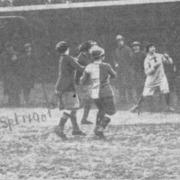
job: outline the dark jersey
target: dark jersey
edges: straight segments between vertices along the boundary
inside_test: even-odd
[[[83,72],[84,68],[84,67],[79,64],[77,60],[71,56],[67,55],[64,55],[60,57],[59,64],[59,73],[58,78],[56,84],[56,90],[60,92],[61,93],[66,92],[70,92],[75,91],[75,72],[78,71]]]

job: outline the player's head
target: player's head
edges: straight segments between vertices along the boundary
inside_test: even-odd
[[[156,52],[156,48],[154,44],[152,43],[150,44],[148,44],[146,48],[146,52],[150,54],[154,54]]]
[[[90,40],[85,42],[81,44],[80,44],[79,48],[78,48],[80,53],[89,53],[90,49],[95,45],[97,45],[97,42]]]
[[[105,56],[105,53],[104,49],[99,46],[96,45],[94,46],[90,49],[90,53],[93,61],[104,60]]]
[[[57,43],[55,48],[58,53],[61,54],[69,54],[70,47],[69,47],[68,43],[64,41],[61,41]]]
[[[32,47],[31,43],[26,43],[24,46],[25,52],[27,52],[27,53],[32,51]]]
[[[120,46],[120,47],[125,45],[125,38],[121,35],[118,34],[116,37],[116,41],[118,46]]]
[[[132,48],[135,53],[138,52],[140,52],[141,47],[141,43],[137,41],[134,41],[132,44]]]

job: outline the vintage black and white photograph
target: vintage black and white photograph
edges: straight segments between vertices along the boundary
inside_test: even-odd
[[[0,180],[180,180],[180,0],[0,0]]]

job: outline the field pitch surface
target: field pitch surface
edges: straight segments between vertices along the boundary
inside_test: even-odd
[[[120,111],[113,117],[111,123],[105,132],[107,140],[100,140],[94,137],[93,130],[95,125],[89,126],[84,125],[80,127],[87,133],[87,137],[73,137],[71,134],[71,125],[68,123],[65,130],[68,137],[68,141],[63,141],[54,134],[54,126],[58,123],[60,114],[57,109],[51,111],[51,117],[47,112],[47,110],[42,108],[28,109],[1,109],[0,138],[0,180],[33,180],[88,179],[103,179],[134,180],[138,179],[145,180],[163,180],[180,179],[180,114],[175,114],[159,113],[154,114],[148,113],[143,113],[142,115],[132,114],[126,111]],[[92,110],[88,120],[95,121],[96,110]],[[11,130],[2,123],[7,119],[11,124]],[[82,111],[78,111],[78,120],[80,121],[82,115]],[[18,118],[18,124],[15,120],[15,113]],[[21,117],[26,117],[25,120]]]

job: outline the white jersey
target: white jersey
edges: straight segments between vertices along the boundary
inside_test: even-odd
[[[167,79],[167,78],[165,74],[164,66],[163,64],[165,60],[164,56],[161,54],[156,53],[152,55],[148,54],[145,59],[144,64],[144,68],[146,76],[145,87],[155,87],[160,86],[160,85],[162,82],[163,81]]]

